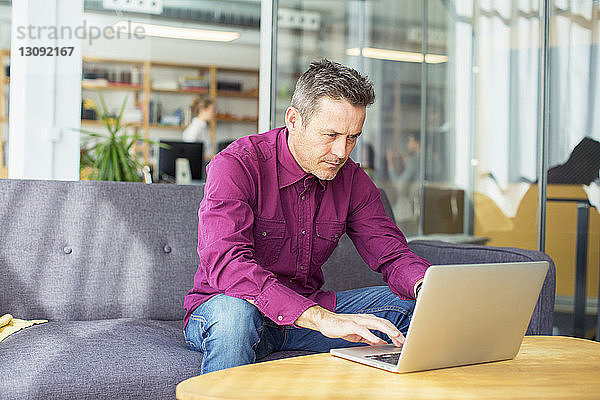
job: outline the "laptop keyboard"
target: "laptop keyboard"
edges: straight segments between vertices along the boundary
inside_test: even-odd
[[[365,356],[365,358],[373,359],[382,362],[387,363],[393,365],[397,365],[401,353],[398,352],[394,353],[381,354]]]

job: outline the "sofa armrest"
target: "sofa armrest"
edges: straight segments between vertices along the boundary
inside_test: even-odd
[[[548,261],[549,269],[543,285],[527,331],[528,335],[552,335],[556,279],[556,274],[554,262],[549,256],[541,252],[510,247],[497,247],[469,244],[461,244],[436,241],[416,240],[409,243],[409,246],[414,253],[426,259],[434,265],[467,264],[495,263],[506,262]]]

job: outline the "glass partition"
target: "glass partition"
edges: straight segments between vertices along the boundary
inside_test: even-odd
[[[398,224],[410,240],[419,237],[543,250],[554,259],[557,270],[557,308],[571,312],[575,303],[575,334],[582,337],[588,330],[582,316],[598,308],[598,265],[600,258],[600,191],[599,187],[600,91],[598,55],[600,3],[594,0],[576,1],[549,1],[548,10],[540,6],[548,3],[532,0],[312,1],[279,0],[276,89],[277,125],[281,123],[297,78],[313,59],[325,57],[350,65],[369,75],[376,87],[377,102],[368,110],[364,134],[352,156],[389,195]],[[545,15],[549,15],[549,35],[543,35]],[[541,170],[547,171],[547,184],[540,188]],[[539,214],[543,215],[544,232],[538,226]],[[539,202],[539,192],[547,194],[543,202]]]
[[[202,179],[196,173],[211,156],[235,139],[257,132],[258,103],[260,0],[167,0],[156,2],[81,0],[67,2],[54,0],[42,2],[44,7],[26,7],[26,2],[0,0],[0,155],[0,178],[9,175],[5,165],[12,159],[10,177],[44,179],[142,179],[141,167],[120,168],[136,160],[153,171],[154,180],[177,181],[173,173],[161,173],[158,146],[140,142],[120,149],[124,156],[121,163],[100,163],[101,156],[94,147],[110,134],[102,119],[114,125],[117,116],[123,111],[121,132],[153,141],[184,141],[183,131],[191,125],[194,131],[186,140],[204,142],[204,157],[196,152],[188,158],[193,181]],[[9,140],[8,122],[9,84],[3,73],[10,60],[11,32],[15,47],[42,49],[65,47],[66,54],[43,57],[20,55],[13,49],[12,62],[28,63],[29,68],[15,66],[12,85],[31,90],[13,90],[13,95],[23,97],[12,102],[11,118],[13,122]],[[29,109],[40,110],[39,118],[27,118]],[[108,176],[102,172],[121,171],[120,176]],[[47,88],[33,93],[30,88]],[[149,180],[148,168],[143,178]],[[11,30],[11,13],[14,25]]]
[[[277,30],[276,125],[281,126],[297,77],[315,59],[326,57],[354,67],[374,80],[377,102],[368,110],[364,133],[352,155],[391,199],[396,220],[408,239],[423,238],[543,250],[553,258],[557,269],[556,309],[575,313],[575,335],[591,336],[583,315],[600,311],[598,299],[600,247],[600,182],[598,177],[600,158],[600,86],[598,56],[600,21],[600,3],[596,0],[575,1],[501,0],[342,1],[278,0],[279,16]],[[539,193],[546,195],[540,202]]]
[[[7,178],[8,174],[7,164],[8,164],[7,154],[8,140],[8,103],[9,93],[10,71],[9,65],[10,63],[10,58],[11,18],[11,10],[10,3],[4,3],[0,2],[0,178]]]
[[[506,2],[492,1],[482,1],[473,9],[474,43],[474,61],[472,68],[474,87],[474,153],[471,162],[474,183],[473,202],[473,231],[475,235],[489,238],[488,245],[513,246],[529,249],[537,249],[538,181],[537,173],[541,151],[539,119],[542,109],[539,100],[541,83],[540,70],[540,12],[537,1]]]
[[[572,310],[575,302],[575,335],[582,336],[587,335],[591,326],[584,323],[584,313],[596,312],[598,300],[600,248],[600,182],[598,178],[600,163],[600,92],[598,53],[600,25],[600,5],[599,1],[552,1],[552,12],[550,24],[550,92],[550,121],[548,157],[549,163],[547,192],[546,249],[557,265],[556,307],[561,310]]]
[[[538,155],[541,151],[538,139],[540,45],[539,40],[540,18],[537,2],[476,1],[468,0],[451,2],[439,0],[407,1],[333,1],[329,2],[278,0],[276,99],[276,125],[280,127],[297,78],[313,59],[325,57],[350,65],[367,74],[374,81],[377,99],[368,112],[363,136],[353,155],[390,197],[398,224],[409,238],[422,237],[536,248],[537,184]],[[525,230],[517,229],[517,211],[526,196],[523,212],[532,217]],[[315,22],[306,26],[293,22],[308,19]]]

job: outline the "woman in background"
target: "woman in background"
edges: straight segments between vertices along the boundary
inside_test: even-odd
[[[211,158],[215,151],[215,143],[210,134],[209,123],[214,117],[215,113],[213,101],[209,98],[201,96],[197,96],[193,101],[191,105],[191,111],[194,116],[191,122],[182,133],[182,140],[188,142],[201,142],[205,144],[205,153]]]

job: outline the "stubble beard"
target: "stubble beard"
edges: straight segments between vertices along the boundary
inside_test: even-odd
[[[333,180],[337,175],[343,166],[345,164],[346,160],[342,160],[344,161],[340,162],[338,168],[334,171],[332,176],[328,175],[332,172],[328,171],[324,172],[328,174],[327,176],[321,175],[323,176],[318,176],[322,174],[319,174],[313,173],[316,177],[320,179],[320,180],[329,181]],[[324,163],[330,168],[330,164],[327,164],[326,160],[321,162]],[[333,161],[331,162],[335,162],[337,161]]]

